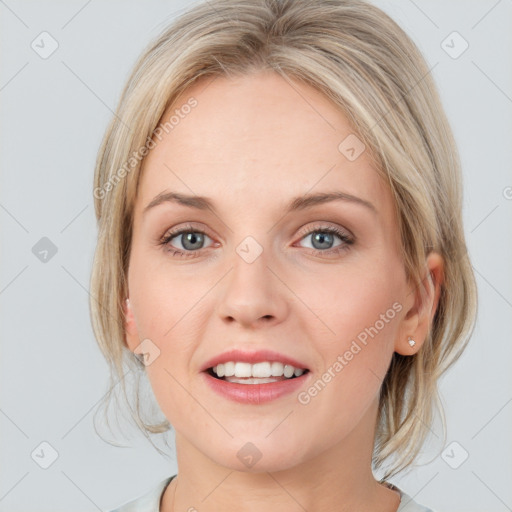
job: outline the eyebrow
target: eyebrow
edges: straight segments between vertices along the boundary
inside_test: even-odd
[[[284,211],[288,213],[307,209],[319,205],[335,201],[343,201],[363,206],[375,214],[378,213],[376,207],[370,202],[354,195],[339,191],[309,194],[292,199],[288,204]],[[215,203],[207,197],[193,195],[189,195],[173,192],[161,192],[144,208],[143,215],[149,210],[161,204],[169,202],[179,204],[191,208],[216,211]]]

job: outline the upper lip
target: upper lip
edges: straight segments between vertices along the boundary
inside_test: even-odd
[[[238,362],[244,362],[253,364],[261,362],[279,362],[293,366],[296,368],[307,369],[306,365],[295,359],[271,350],[263,350],[251,351],[236,349],[232,349],[214,357],[209,360],[201,367],[201,371],[205,371],[220,364],[231,361]]]

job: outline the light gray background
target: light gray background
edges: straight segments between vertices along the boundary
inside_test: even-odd
[[[0,302],[2,351],[0,361],[0,511],[81,511],[107,510],[141,494],[177,469],[172,451],[168,460],[159,455],[142,435],[134,435],[125,448],[112,447],[96,436],[91,419],[107,387],[107,367],[96,345],[89,322],[88,285],[96,234],[92,190],[93,167],[100,141],[129,72],[142,48],[191,2],[179,1],[38,1],[0,0],[1,65],[0,70],[1,133],[0,232]],[[393,481],[420,502],[441,511],[512,511],[512,371],[512,288],[511,284],[512,142],[512,0],[380,0],[375,2],[401,24],[424,52],[437,82],[460,149],[465,185],[464,217],[468,244],[478,281],[480,305],[476,331],[464,356],[441,382],[448,423],[448,445],[453,442],[443,456]],[[60,47],[44,60],[30,46],[43,30],[49,32]],[[454,60],[440,45],[455,30],[470,44],[468,50]],[[42,237],[50,238],[58,252],[44,263],[31,250]],[[47,441],[59,455],[47,470],[39,467],[52,453],[42,442]],[[431,443],[425,447],[425,461],[436,456]],[[461,462],[466,452],[470,455],[457,469],[451,468]],[[433,440],[440,434],[434,427]]]

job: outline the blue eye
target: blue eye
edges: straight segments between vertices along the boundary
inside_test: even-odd
[[[327,227],[316,227],[312,230],[308,231],[304,237],[301,240],[306,238],[312,236],[312,242],[313,248],[316,254],[320,253],[325,254],[338,253],[347,249],[354,241],[347,233],[337,228],[329,226]],[[336,237],[340,239],[342,243],[337,246],[332,246],[333,242]]]
[[[167,234],[161,239],[160,244],[165,247],[165,250],[177,257],[195,257],[204,247],[205,237],[211,240],[204,230],[191,226],[185,227]],[[331,226],[317,226],[307,232],[302,236],[301,240],[313,235],[313,250],[315,255],[323,256],[333,254],[337,254],[347,250],[354,243],[354,239],[346,232]],[[175,239],[178,239],[182,247],[176,247],[170,243]],[[341,239],[341,243],[333,247],[335,238]]]
[[[210,238],[203,230],[191,227],[186,227],[170,233],[162,239],[161,244],[174,256],[183,257],[187,257],[195,255],[195,253],[204,247],[196,247],[203,244],[205,237]],[[175,248],[170,242],[176,238],[178,238],[183,248]]]

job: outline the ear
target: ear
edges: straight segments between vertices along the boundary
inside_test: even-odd
[[[125,319],[124,327],[125,325],[125,345],[133,352],[140,344],[137,326],[136,322],[129,299],[126,299],[123,304],[123,307]]]
[[[441,292],[441,288],[444,281],[444,262],[442,256],[432,251],[427,257],[425,273],[419,286],[411,286],[407,298],[410,298],[410,306],[404,318],[403,318],[398,337],[395,341],[395,352],[404,355],[412,355],[418,352],[421,348],[426,339],[430,329],[433,318],[437,309]],[[411,346],[408,339],[412,339],[416,342]]]

